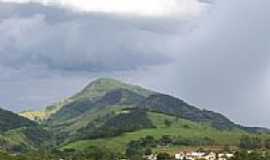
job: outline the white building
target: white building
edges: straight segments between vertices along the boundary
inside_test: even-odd
[[[218,154],[218,160],[227,160],[233,157],[234,155],[233,154],[225,153],[222,153]]]
[[[183,153],[178,153],[176,154],[175,155],[175,159],[178,160],[183,160],[185,156],[186,157],[187,156]]]
[[[144,156],[145,159],[150,160],[157,160],[157,155],[155,154],[150,154],[152,155]]]
[[[210,153],[203,156],[202,158],[208,160],[216,160],[217,156],[216,153],[212,152],[210,152]]]
[[[185,160],[183,159],[192,160],[202,159],[209,160],[217,160],[215,159],[222,160],[228,160],[228,159],[233,157],[235,155],[231,154],[227,154],[223,153],[217,154],[214,152],[207,153],[203,152],[192,152],[184,153],[186,152],[182,152],[175,154],[175,159],[178,160]]]

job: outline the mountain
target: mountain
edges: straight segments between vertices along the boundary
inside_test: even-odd
[[[222,114],[211,111],[206,110],[202,110],[197,107],[190,105],[182,100],[178,98],[172,96],[159,93],[144,89],[138,86],[127,84],[113,79],[109,79],[101,78],[103,79],[98,79],[92,82],[88,85],[80,92],[71,97],[66,100],[67,103],[62,103],[62,106],[54,106],[59,109],[48,118],[48,122],[54,124],[59,124],[68,121],[72,121],[80,119],[79,117],[83,117],[92,112],[94,113],[105,108],[139,108],[154,112],[158,112],[174,116],[195,122],[204,123],[209,123],[213,127],[219,129],[223,129],[230,130],[236,128],[243,129],[248,132],[268,131],[267,129],[259,128],[246,127],[238,125],[233,122]],[[52,106],[48,108],[53,108]]]
[[[78,131],[99,117],[107,116],[109,114],[113,112],[118,113],[124,108],[131,108],[136,107],[136,104],[142,101],[147,97],[156,92],[145,89],[139,86],[127,84],[113,79],[101,78],[103,79],[98,79],[92,82],[88,85],[81,91],[73,96],[67,98],[63,101],[58,102],[48,107],[44,111],[32,112],[26,112],[19,114],[30,119],[38,121],[40,124],[48,126],[50,130],[54,135],[58,141],[57,143],[62,143],[70,140],[74,136],[76,135]]]
[[[143,97],[147,97],[155,92],[148,90],[136,85],[132,85],[118,81],[113,79],[105,78],[101,78],[92,82],[86,86],[83,90],[71,97],[65,99],[47,107],[46,107],[44,111],[32,111],[34,112],[29,111],[20,113],[20,115],[32,120],[41,121],[45,121],[50,118],[51,119],[56,119],[59,117],[60,113],[65,112],[68,107],[71,111],[74,106],[78,112],[83,111],[88,106],[92,104],[87,105],[87,103],[97,103],[98,100],[107,94],[107,98],[111,94],[121,94],[122,97],[123,95],[123,99],[128,96],[129,93],[134,94],[130,96],[130,98],[135,100],[139,97],[137,96]],[[76,106],[80,105],[81,104],[82,108],[78,107],[78,109]],[[59,116],[55,116],[54,114],[55,113]],[[66,109],[61,109],[64,108]]]
[[[43,111],[34,113],[28,112],[23,113],[22,115],[37,120],[40,124],[46,127],[50,133],[53,133],[57,146],[64,148],[80,148],[98,144],[116,147],[123,149],[131,140],[136,140],[148,135],[158,138],[168,134],[175,137],[183,137],[187,139],[197,139],[199,144],[205,141],[221,145],[229,144],[232,145],[238,145],[241,135],[246,134],[252,134],[256,133],[265,134],[269,133],[268,129],[252,127],[247,127],[236,124],[222,114],[211,111],[201,109],[191,105],[178,98],[149,90],[143,88],[135,85],[131,85],[123,82],[112,79],[106,79],[102,78],[92,82],[81,91],[73,96],[48,107]],[[197,142],[192,142],[192,144],[197,144]]]
[[[0,149],[9,151],[14,152],[23,152],[30,149],[36,149],[43,146],[44,145],[46,140],[50,139],[50,134],[35,122],[28,119],[24,117],[18,115],[12,112],[1,109],[0,110]]]
[[[57,122],[55,123],[62,122],[72,119],[77,118],[82,115],[86,112],[88,112],[96,110],[100,110],[100,109],[115,105],[124,105],[124,106],[136,104],[138,102],[142,101],[144,98],[144,96],[138,94],[127,89],[120,88],[118,89],[110,90],[102,96],[98,97],[91,97],[94,99],[89,99],[89,97],[80,97],[79,99],[75,100],[70,103],[65,105],[49,118],[49,122],[52,123]]]

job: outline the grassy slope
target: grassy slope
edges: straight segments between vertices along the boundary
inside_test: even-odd
[[[0,149],[13,150],[17,150],[15,151],[21,150],[37,148],[40,145],[41,141],[45,140],[44,138],[48,139],[48,133],[44,130],[39,127],[38,124],[25,118],[18,115],[12,112],[0,109]]]
[[[25,135],[20,131],[22,129],[14,129],[16,130],[11,130],[7,132],[6,132],[2,135],[0,135],[0,139],[3,139],[8,142],[8,144],[12,145],[16,145],[27,144],[28,141]]]
[[[43,134],[41,130],[40,132],[36,129],[30,131],[30,132],[33,136],[37,136],[35,137],[29,137],[29,135],[27,136],[25,132],[28,130],[29,130],[29,128],[23,127],[21,128],[14,129],[3,133],[0,136],[0,140],[5,141],[5,146],[9,148],[10,147],[18,147],[26,149],[36,149],[41,146],[45,144],[48,139],[48,137],[43,137],[45,133]],[[41,141],[44,141],[44,144],[41,144]]]
[[[73,101],[68,98],[63,100],[62,100],[52,105],[45,108],[44,110],[40,111],[27,111],[19,113],[19,115],[29,119],[40,123],[48,119],[51,115],[55,113],[65,105],[70,103],[71,102]]]
[[[48,118],[50,114],[48,112],[42,111],[35,111],[37,112],[33,111],[28,111],[30,112],[25,112],[19,113],[19,115],[29,119],[33,121],[41,122],[42,121]]]
[[[90,146],[94,146],[96,145],[101,146],[105,146],[112,149],[116,151],[122,152],[125,150],[126,144],[133,140],[137,140],[147,135],[151,135],[155,137],[155,138],[159,138],[164,135],[180,136],[189,138],[198,137],[210,137],[215,140],[218,145],[222,145],[227,144],[232,145],[236,145],[239,143],[239,139],[242,134],[246,134],[245,132],[238,130],[227,132],[229,131],[219,131],[213,128],[212,128],[205,124],[200,124],[194,123],[190,121],[179,119],[178,120],[174,117],[162,114],[156,113],[148,113],[149,116],[154,124],[158,128],[152,129],[145,129],[134,132],[126,133],[120,136],[112,138],[101,139],[91,140],[85,140],[79,141],[63,146],[63,148],[70,148],[82,150]],[[173,121],[173,125],[167,128],[164,124],[164,120],[167,119]]]
[[[65,122],[66,123],[60,124],[58,125],[60,126],[54,126],[53,128],[58,130],[58,132],[67,132],[71,135],[74,134],[78,129],[88,126],[86,125],[99,117],[102,117],[109,113],[113,112],[117,113],[121,111],[122,108],[125,108],[129,106],[112,106],[109,108],[99,110],[95,110],[90,112],[88,112],[81,116],[70,120]]]

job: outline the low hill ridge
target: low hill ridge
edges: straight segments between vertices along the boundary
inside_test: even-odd
[[[12,152],[23,152],[29,149],[36,149],[44,145],[45,145],[46,141],[50,139],[50,134],[44,129],[35,122],[28,119],[24,117],[18,115],[12,112],[6,110],[0,109],[0,149]]]
[[[20,116],[12,112],[5,110],[4,110],[0,108],[0,133],[9,130],[18,128],[23,127],[35,126],[36,124],[36,123],[26,118]]]

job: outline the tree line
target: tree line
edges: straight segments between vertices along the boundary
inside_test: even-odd
[[[266,149],[270,149],[270,139],[263,139],[259,137],[255,136],[251,136],[245,135],[240,138],[240,143],[239,147],[242,149],[252,150],[256,149],[260,149],[264,148]]]
[[[183,146],[207,146],[212,145],[216,142],[215,141],[208,137],[198,138],[193,138],[193,139],[181,137],[181,136],[176,137],[168,135],[163,135],[160,139],[156,139],[152,136],[147,136],[138,140],[134,140],[127,144],[126,155],[130,160],[141,160],[141,158],[145,155],[151,155],[152,153],[152,149],[157,147],[160,146],[171,146],[169,145],[176,146],[180,145]],[[157,156],[165,157],[166,155],[168,158],[168,155],[164,153],[159,153],[161,154]]]

